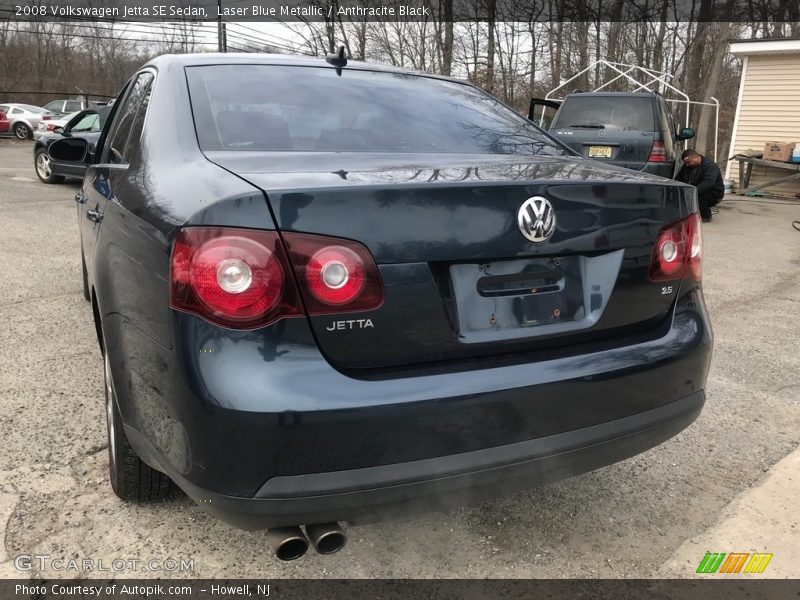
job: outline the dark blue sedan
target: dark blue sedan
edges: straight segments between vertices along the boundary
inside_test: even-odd
[[[696,193],[693,187],[583,159],[487,93],[458,80],[364,63],[270,55],[205,54],[157,57],[132,77],[118,98],[95,148],[74,136],[52,144],[51,157],[89,166],[77,199],[86,297],[90,302],[105,371],[111,485],[124,501],[165,498],[175,484],[205,509],[239,528],[269,528],[280,558],[300,557],[311,542],[319,552],[334,552],[346,542],[342,521],[358,523],[484,499],[586,472],[652,448],[688,426],[701,412],[713,338],[701,288],[702,240]]]

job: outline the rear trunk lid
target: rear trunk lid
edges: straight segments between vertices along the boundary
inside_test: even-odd
[[[651,327],[666,317],[676,293],[662,294],[662,284],[647,280],[652,244],[663,225],[688,215],[687,187],[654,177],[632,173],[575,158],[487,155],[320,153],[207,152],[208,158],[263,189],[280,230],[321,234],[355,240],[368,247],[379,267],[386,295],[382,306],[369,312],[312,317],[310,321],[319,346],[331,362],[343,368],[364,369],[482,357],[585,342]],[[548,199],[557,220],[553,234],[540,244],[527,240],[517,220],[521,205],[535,195]]]

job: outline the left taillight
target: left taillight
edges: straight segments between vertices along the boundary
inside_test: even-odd
[[[264,326],[282,317],[299,316],[304,313],[289,272],[282,245],[276,232],[227,228],[191,227],[180,231],[173,245],[170,278],[170,307],[196,314],[212,322],[226,327],[248,329]]]
[[[383,298],[382,286],[377,267],[367,249],[357,242],[324,236],[288,233],[284,234],[289,250],[288,255],[278,233],[273,231],[210,227],[189,227],[180,231],[173,245],[170,276],[170,306],[175,309],[196,314],[215,324],[238,329],[252,329],[268,325],[282,318],[305,315],[303,304],[310,315],[369,310],[381,305]]]
[[[702,237],[700,216],[695,213],[688,217],[665,226],[659,233],[653,248],[650,266],[649,278],[654,281],[660,281],[680,279],[687,275],[697,282],[701,281],[702,271]]]

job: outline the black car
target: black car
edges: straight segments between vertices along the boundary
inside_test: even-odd
[[[268,55],[167,55],[149,62],[126,85],[94,150],[82,139],[68,138],[51,145],[51,156],[90,163],[78,196],[85,297],[90,301],[105,371],[111,484],[121,499],[139,501],[163,498],[174,482],[203,508],[244,529],[271,528],[280,558],[296,558],[312,541],[320,552],[336,551],[346,539],[337,521],[361,522],[478,500],[588,471],[654,447],[689,425],[701,412],[713,338],[700,284],[702,251],[696,194],[693,187],[584,160],[485,92],[465,83],[426,74],[345,60]]]
[[[110,108],[103,107],[84,110],[78,113],[65,124],[63,128],[57,127],[52,132],[39,136],[34,145],[34,165],[37,176],[45,184],[61,183],[65,177],[83,178],[87,167],[85,163],[70,161],[61,161],[52,159],[48,153],[49,146],[55,141],[65,138],[80,138],[86,140],[90,152],[94,152],[94,147],[101,133],[107,117],[110,112]]]
[[[676,160],[682,151],[678,142],[694,137],[694,131],[689,128],[678,129],[668,102],[659,94],[651,92],[574,92],[566,97],[561,104],[550,125],[550,134],[583,156],[622,167],[670,178],[677,172]]]

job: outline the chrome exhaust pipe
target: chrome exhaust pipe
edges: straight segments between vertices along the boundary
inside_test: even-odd
[[[308,549],[309,543],[299,526],[291,526],[269,529],[267,532],[267,537],[277,558],[283,561],[289,561],[297,559],[303,556]]]
[[[319,554],[326,555],[335,553],[342,549],[346,544],[347,540],[347,536],[345,532],[339,524],[335,522],[329,523],[305,525],[307,536]]]

